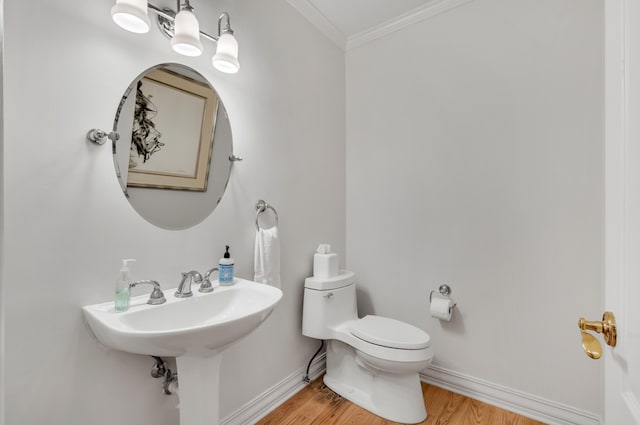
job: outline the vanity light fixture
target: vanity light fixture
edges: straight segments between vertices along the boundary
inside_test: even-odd
[[[200,38],[201,36],[217,43],[217,48],[212,60],[213,66],[221,72],[230,73],[235,73],[239,71],[238,52],[238,44],[231,28],[229,14],[225,12],[221,14],[218,20],[218,33],[216,37],[199,30],[199,24],[189,0],[177,0],[177,13],[170,8],[160,8],[144,0],[116,0],[116,4],[111,9],[112,18],[116,24],[126,30],[136,33],[145,33],[149,31],[148,8],[156,13],[159,27],[164,34],[171,39],[171,45],[174,51],[185,56],[198,56],[202,54],[203,48]]]

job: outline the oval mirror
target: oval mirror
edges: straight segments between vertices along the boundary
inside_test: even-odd
[[[225,108],[211,84],[200,74],[191,68],[178,64],[161,64],[145,71],[132,82],[123,95],[115,117],[114,130],[120,137],[113,145],[113,157],[116,175],[124,193],[133,208],[150,223],[162,228],[176,230],[189,228],[201,222],[213,211],[223,196],[230,175],[232,150],[232,134]]]

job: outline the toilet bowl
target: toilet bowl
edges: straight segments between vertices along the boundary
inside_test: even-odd
[[[427,415],[418,373],[430,364],[433,356],[429,335],[419,328],[394,319],[371,315],[357,318],[355,274],[349,271],[340,271],[337,276],[329,278],[309,277],[305,281],[303,316],[303,335],[327,341],[325,384],[338,394],[379,416],[392,421],[404,423],[418,423],[423,421]]]

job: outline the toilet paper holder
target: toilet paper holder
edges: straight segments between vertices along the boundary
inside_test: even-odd
[[[430,302],[432,301],[432,297],[435,292],[438,292],[445,297],[449,297],[452,291],[450,286],[447,284],[444,284],[440,285],[437,291],[435,290],[431,290],[429,298]],[[454,308],[456,305],[455,301],[451,308]]]

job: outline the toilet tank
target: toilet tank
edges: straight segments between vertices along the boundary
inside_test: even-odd
[[[324,278],[310,277],[305,280],[302,333],[306,336],[319,339],[333,339],[333,329],[345,322],[357,319],[355,274],[350,271],[340,271],[337,276],[330,278]]]

